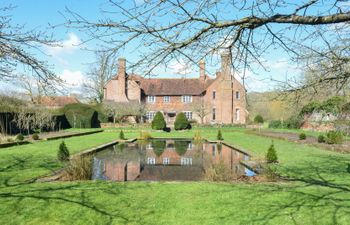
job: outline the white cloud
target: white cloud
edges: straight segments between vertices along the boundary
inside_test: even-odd
[[[66,86],[74,87],[81,86],[84,81],[84,77],[81,71],[73,71],[66,69],[64,69],[62,73],[58,76],[68,85]]]
[[[77,35],[73,33],[69,33],[67,39],[61,42],[58,42],[57,45],[59,46],[50,47],[52,46],[46,47],[46,49],[47,53],[53,56],[55,56],[63,54],[70,54],[74,52],[75,50],[79,49],[79,45],[82,43],[80,39]]]
[[[171,62],[169,65],[169,68],[174,74],[178,74],[183,75],[189,74],[193,72],[193,67],[192,69],[190,64],[189,66],[184,60],[180,59],[181,60]]]

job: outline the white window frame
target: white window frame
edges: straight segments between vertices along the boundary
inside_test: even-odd
[[[163,165],[169,165],[170,163],[170,158],[166,157],[164,157],[163,160]]]
[[[191,103],[192,101],[192,96],[190,95],[183,95],[185,96],[181,96],[181,101],[184,103]]]
[[[148,157],[147,160],[147,164],[150,165],[155,165],[155,158],[153,157]]]
[[[240,119],[240,109],[238,108],[237,107],[235,111],[236,121],[239,121]]]
[[[188,150],[192,150],[193,148],[193,143],[191,141],[188,145]]]
[[[181,165],[192,165],[192,158],[190,157],[181,157]]]
[[[146,113],[146,118],[148,121],[152,121],[156,113],[155,111],[150,111]]]
[[[147,96],[147,102],[150,103],[155,103],[156,101],[156,96],[155,96],[149,95],[151,96]]]
[[[170,103],[170,96],[163,96],[163,102],[166,103]]]
[[[193,116],[193,115],[192,111],[183,111],[183,112],[188,120],[192,120]]]

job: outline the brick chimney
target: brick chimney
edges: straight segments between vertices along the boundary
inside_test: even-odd
[[[225,79],[232,79],[231,70],[231,55],[228,53],[226,52],[221,54],[221,74],[224,80]]]
[[[200,74],[200,81],[204,82],[206,80],[205,69],[205,62],[206,61],[202,60],[199,62]]]
[[[119,102],[128,102],[128,100],[126,96],[126,59],[124,58],[119,58],[118,61],[118,87],[117,91],[118,97],[117,97]]]

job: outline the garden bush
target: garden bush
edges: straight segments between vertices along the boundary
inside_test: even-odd
[[[277,153],[274,146],[274,145],[273,141],[269,148],[266,155],[266,159],[267,163],[277,163],[278,161]]]
[[[285,127],[289,129],[299,129],[301,126],[303,122],[303,120],[302,116],[298,115],[295,115],[287,119],[285,123]]]
[[[164,130],[166,127],[166,123],[164,117],[162,113],[158,111],[155,115],[152,121],[151,127],[153,128],[151,129],[160,130]]]
[[[326,138],[325,140],[327,144],[341,144],[343,141],[343,134],[339,131],[330,131],[326,133]]]
[[[318,143],[324,143],[325,141],[325,136],[322,134],[321,133],[318,137]]]
[[[219,128],[217,135],[217,140],[224,140],[222,134],[221,130]]]
[[[306,134],[304,133],[300,133],[299,136],[299,140],[305,140],[306,138]]]
[[[32,139],[35,140],[39,140],[39,134],[38,133],[34,133],[32,136]]]
[[[272,120],[271,122],[270,120],[268,127],[271,128],[275,128],[275,129],[279,128],[283,128],[283,125],[281,120]]]
[[[260,115],[256,115],[254,119],[254,122],[257,123],[264,123],[264,120],[262,116]]]
[[[65,166],[63,174],[63,179],[66,180],[72,181],[77,180],[87,180],[91,179],[92,175],[92,158],[88,156],[82,156],[78,157],[75,157],[68,163]]]
[[[18,141],[23,141],[24,140],[24,136],[22,134],[18,134],[16,138]]]
[[[62,112],[66,117],[69,123],[72,128],[96,128],[100,127],[100,123],[99,114],[97,110],[92,106],[85,104],[80,103],[77,103],[73,104],[69,104],[65,106],[61,109]]]
[[[122,129],[119,134],[119,139],[121,140],[125,140],[126,139],[124,133]]]
[[[57,155],[57,159],[62,162],[67,161],[69,160],[70,154],[68,149],[64,141],[62,141],[59,146],[58,152]]]
[[[180,112],[181,113],[177,114],[174,125],[175,130],[181,130],[188,129],[190,128],[190,124],[184,113]]]

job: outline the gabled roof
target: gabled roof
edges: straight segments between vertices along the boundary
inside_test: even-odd
[[[140,80],[140,86],[146,95],[201,95],[206,89],[214,80],[208,79],[204,82],[197,78],[198,79],[144,79]]]
[[[68,104],[79,103],[79,102],[75,97],[67,96],[42,96],[40,100],[40,105],[43,105],[49,107],[62,107]]]

